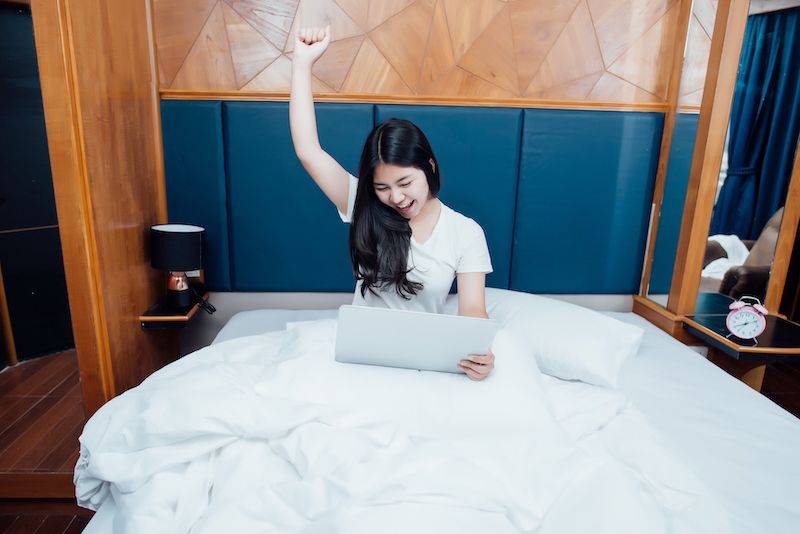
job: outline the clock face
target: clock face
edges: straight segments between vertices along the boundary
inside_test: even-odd
[[[762,333],[766,326],[766,321],[762,315],[758,313],[750,307],[746,307],[730,312],[726,320],[726,325],[729,331],[734,335],[742,339],[751,339],[756,337]]]

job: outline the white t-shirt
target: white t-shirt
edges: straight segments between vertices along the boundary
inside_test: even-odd
[[[473,272],[484,273],[493,272],[487,244],[483,230],[475,221],[441,204],[441,211],[430,237],[421,245],[411,238],[408,261],[408,266],[411,270],[407,276],[408,280],[422,283],[425,288],[407,300],[399,296],[394,286],[381,289],[373,288],[377,294],[367,291],[365,296],[361,296],[361,280],[357,285],[354,296],[353,305],[381,307],[439,313],[443,312],[444,304],[456,274]],[[349,181],[349,193],[347,214],[338,213],[344,222],[351,222],[358,180],[350,174]]]

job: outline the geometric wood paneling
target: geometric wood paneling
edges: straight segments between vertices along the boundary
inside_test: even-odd
[[[693,12],[708,37],[712,35],[716,15],[718,0],[694,0],[693,5]]]
[[[559,36],[548,53],[526,92],[533,92],[544,91],[599,72],[604,70],[602,55],[595,36],[590,13],[585,2],[581,0]]]
[[[412,94],[412,92],[404,82],[402,78],[376,46],[369,38],[365,38],[344,82],[342,88],[342,92],[353,93],[365,93],[372,94],[384,92],[391,94]]]
[[[679,106],[697,106],[701,104],[710,51],[711,41],[716,15],[718,0],[694,0],[693,7],[688,29],[686,57],[685,57],[678,102]]]
[[[626,101],[647,102],[656,102],[660,99],[653,94],[609,72],[605,72],[589,94],[589,99],[602,101],[620,97]]]
[[[230,52],[233,62],[236,80],[236,88],[242,87],[281,55],[281,51],[269,42],[228,5],[222,3],[227,34],[230,45]]]
[[[331,23],[332,42],[363,35],[363,30],[344,10],[331,0],[326,0],[324,12],[320,13],[320,0],[301,0],[291,28],[289,37],[284,51],[288,53],[292,51],[294,47],[295,36],[299,26],[308,26],[313,27]]]
[[[291,60],[284,55],[280,55],[278,58],[251,80],[248,84],[243,87],[244,90],[253,91],[285,91],[290,88],[291,80]]]
[[[314,75],[336,91],[340,90],[346,76],[364,40],[364,36],[363,35],[332,42],[324,55],[314,64],[313,71]]]
[[[167,86],[171,84],[184,60],[209,16],[216,4],[215,0],[154,0],[155,35],[158,45],[158,57],[161,65],[162,85]]]
[[[662,99],[666,99],[667,87],[671,71],[674,34],[671,29],[677,27],[677,19],[679,12],[679,5],[676,1],[673,7],[609,66],[608,71],[613,74]]]
[[[465,97],[504,98],[514,97],[515,95],[508,91],[490,83],[468,72],[462,68],[455,65],[432,82],[421,88],[418,94],[435,96],[446,95],[456,95]]]
[[[678,0],[588,0],[588,4],[595,27],[597,37],[606,65],[610,65],[629,47],[666,13],[669,8],[676,4]]]
[[[455,60],[447,20],[444,9],[445,3],[439,0],[436,4],[427,41],[426,53],[420,74],[419,88],[428,87],[431,83],[453,67]]]
[[[276,1],[254,0],[227,0],[225,1],[274,46],[281,50],[285,47],[289,32],[298,7],[298,0],[282,0]]]
[[[290,86],[290,61],[298,25],[331,23],[331,46],[314,66],[314,91],[388,95],[413,95],[570,100],[597,100],[628,103],[664,103],[675,51],[673,39],[678,23],[678,0],[163,0],[155,0],[156,37],[163,89],[286,92]],[[704,80],[708,36],[718,0],[695,0],[694,15],[701,28],[689,34],[700,41],[689,45],[690,55],[684,77]],[[693,81],[686,93],[695,95],[699,89]]]
[[[519,85],[515,57],[514,43],[511,28],[509,8],[505,7],[497,15],[460,59],[458,63],[464,69],[487,81],[511,92],[519,92]]]
[[[398,13],[376,28],[370,34],[371,39],[378,49],[403,79],[408,87],[415,89],[419,81],[420,66],[422,65],[434,9],[434,0],[420,0]]]
[[[546,2],[541,2],[537,0],[525,0],[515,2],[509,5],[511,20],[511,26],[516,52],[516,62],[519,79],[519,91],[523,92],[528,86],[555,41],[577,6],[579,0],[553,0]]]
[[[449,25],[454,55],[457,61],[465,53],[505,5],[497,0],[475,0],[468,2],[461,0],[440,0],[444,3],[446,17]]]
[[[378,1],[362,0],[337,0],[337,2],[346,13],[362,28],[366,31],[370,31],[397,13],[409,6],[415,0],[382,0]]]
[[[700,105],[710,49],[711,41],[698,19],[694,15],[690,18],[687,40],[687,48],[678,101],[679,105]]]
[[[217,87],[221,89],[237,89],[237,85],[225,21],[222,4],[217,3],[187,56],[173,83],[178,86],[189,86],[200,89],[209,89]]]
[[[366,6],[367,10],[366,23],[363,27],[366,31],[371,31],[379,25],[406,8],[413,3],[413,0],[381,0],[368,2]]]
[[[281,55],[246,85],[242,89],[246,91],[277,92],[289,92],[291,84],[291,59],[285,55]],[[316,92],[335,92],[332,87],[318,79],[316,76],[312,76],[312,90]]]
[[[567,100],[571,99],[578,100],[590,100],[589,95],[606,72],[601,70],[583,77],[572,80],[564,84],[555,86],[548,89],[529,92],[525,95],[533,98],[558,100],[563,99]],[[621,98],[614,98],[613,100],[621,100]]]

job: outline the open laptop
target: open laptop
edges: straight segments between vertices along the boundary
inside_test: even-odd
[[[497,322],[487,319],[411,311],[344,305],[339,308],[335,355],[336,361],[343,362],[455,373],[464,373],[458,366],[459,361],[467,358],[469,354],[486,354],[500,326]]]

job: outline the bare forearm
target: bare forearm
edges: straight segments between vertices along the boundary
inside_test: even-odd
[[[291,94],[290,99],[290,128],[295,151],[301,162],[313,152],[320,149],[315,114],[311,84],[311,65],[304,63],[294,62],[293,66]]]
[[[487,312],[485,308],[475,307],[463,308],[459,307],[458,315],[463,316],[470,317],[483,318],[488,319],[489,317]]]
[[[324,28],[301,28],[296,36],[292,71],[292,87],[290,99],[290,129],[295,150],[300,161],[307,172],[324,193],[344,214],[347,210],[349,193],[349,179],[347,171],[321,148],[318,135],[312,91],[312,65],[324,53],[330,41],[330,27]]]

